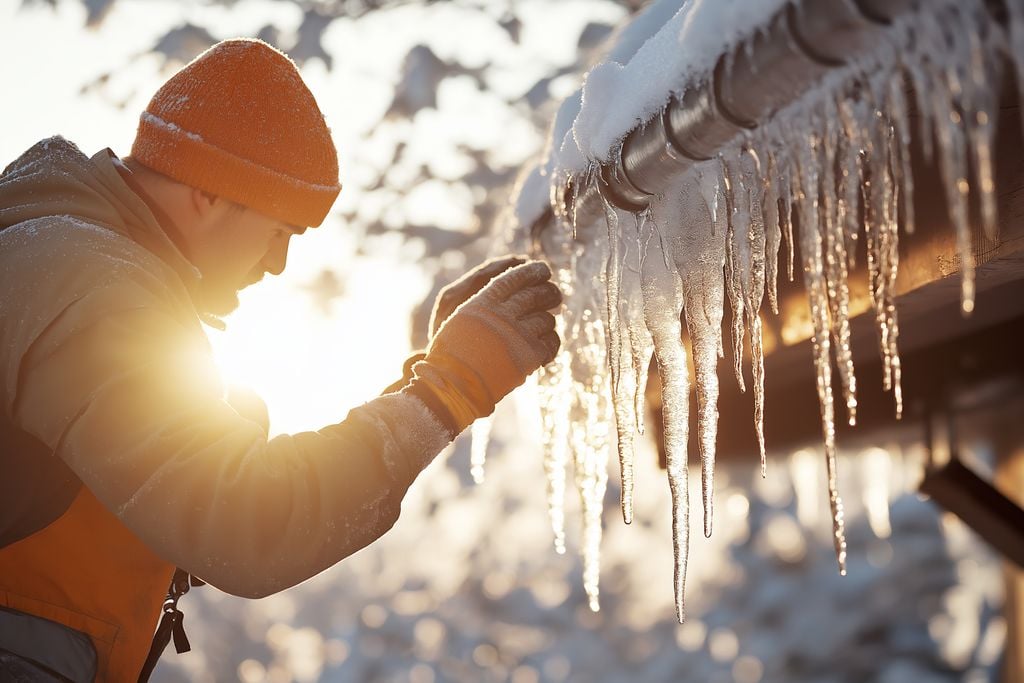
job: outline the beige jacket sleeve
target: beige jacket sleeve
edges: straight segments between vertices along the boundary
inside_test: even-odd
[[[267,439],[260,426],[243,418],[226,403],[199,323],[182,319],[156,277],[132,267],[118,277],[92,281],[35,334],[21,341],[17,384],[7,406],[19,426],[42,440],[66,461],[98,498],[159,555],[227,592],[248,597],[265,596],[303,581],[382,536],[396,521],[405,492],[420,471],[449,442],[448,432],[416,397],[400,393],[384,395],[351,411],[345,420],[317,431]],[[356,361],[339,357],[339,364]]]

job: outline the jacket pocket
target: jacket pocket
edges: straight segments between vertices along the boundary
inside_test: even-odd
[[[88,683],[94,680],[99,672],[97,662],[108,662],[119,628],[115,625],[71,609],[2,590],[0,594],[0,646],[33,660],[77,683]]]

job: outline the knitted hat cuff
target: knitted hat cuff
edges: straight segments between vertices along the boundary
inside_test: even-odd
[[[238,203],[291,225],[316,227],[322,223],[340,191],[340,184],[318,184],[296,178],[237,156],[205,141],[201,135],[184,129],[147,111],[142,114],[131,154],[141,164],[182,183]]]

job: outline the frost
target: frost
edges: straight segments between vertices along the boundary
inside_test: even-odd
[[[852,352],[850,276],[864,254],[870,315],[876,326],[885,389],[892,392],[896,417],[903,410],[896,301],[900,233],[914,231],[914,181],[909,148],[916,124],[926,158],[939,167],[961,266],[961,306],[965,316],[975,307],[974,262],[968,202],[974,192],[985,237],[998,237],[993,166],[993,139],[1004,58],[1010,54],[1018,82],[1024,83],[1024,10],[1010,2],[1007,27],[994,21],[983,0],[939,1],[891,22],[869,53],[832,70],[802,97],[719,150],[718,156],[678,171],[645,211],[633,216],[606,203],[602,216],[586,226],[561,209],[566,190],[572,199],[595,184],[595,162],[609,157],[628,130],[651,114],[656,94],[659,104],[758,24],[749,17],[737,19],[735,2],[712,3],[688,0],[624,65],[612,61],[594,68],[583,90],[562,108],[547,162],[557,225],[550,227],[557,245],[544,254],[555,263],[567,303],[558,323],[564,343],[558,358],[542,375],[545,460],[556,549],[565,552],[563,498],[570,452],[584,509],[585,587],[596,607],[597,540],[600,536],[599,496],[612,423],[617,438],[624,522],[632,520],[634,446],[643,426],[644,381],[653,350],[661,380],[667,471],[672,500],[677,617],[682,621],[689,544],[688,453],[691,387],[696,397],[697,443],[700,451],[705,534],[712,534],[720,360],[730,346],[730,369],[742,390],[749,386],[754,396],[753,429],[765,468],[763,316],[780,311],[778,282],[800,266],[808,303],[834,544],[840,573],[846,573],[845,521],[836,468],[836,412],[852,425],[857,419],[857,381]],[[701,39],[696,28],[717,22],[732,29]],[[783,4],[768,0],[752,4],[761,20]],[[726,300],[729,304],[728,345],[723,338]],[[833,367],[840,406],[833,394]],[[696,54],[711,41],[716,49]]]
[[[198,134],[182,128],[176,124],[167,121],[144,110],[139,118],[145,122],[173,133],[180,133],[188,138],[198,142],[204,142],[204,139]]]

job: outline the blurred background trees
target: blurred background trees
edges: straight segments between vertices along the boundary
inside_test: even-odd
[[[237,24],[226,31],[214,9],[268,16],[246,35],[264,40],[287,52],[304,71],[365,70],[365,65],[340,63],[332,40],[366,25],[438,9],[449,30],[429,36],[394,35],[393,44],[379,47],[390,54],[397,49],[402,54],[385,84],[392,92],[360,92],[314,91],[333,126],[338,127],[337,114],[331,120],[331,98],[362,99],[355,148],[339,140],[344,188],[339,215],[361,251],[373,251],[381,241],[400,240],[437,281],[414,315],[411,344],[423,345],[432,294],[446,281],[485,257],[506,224],[502,223],[515,181],[526,161],[540,152],[545,131],[560,99],[577,88],[581,77],[616,22],[639,10],[643,0],[576,1],[547,13],[539,2],[474,0],[440,3],[433,0],[281,0],[248,4],[235,0],[211,0],[185,12],[185,18],[160,29],[156,38],[135,57],[152,61],[164,77],[219,40],[239,35]],[[123,72],[133,68],[130,62],[102,72],[81,86],[81,94],[105,99],[121,109],[137,102],[136,92],[124,86]],[[344,272],[327,268],[305,286],[322,308],[345,291]],[[83,8],[82,21],[86,29],[99,32],[122,0],[72,0]],[[57,10],[59,0],[20,0],[22,7],[47,6]],[[362,55],[368,64],[382,57],[369,50]]]

